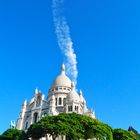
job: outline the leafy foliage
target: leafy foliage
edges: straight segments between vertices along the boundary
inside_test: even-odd
[[[112,128],[109,126],[97,120],[87,116],[81,115],[74,113],[69,114],[63,113],[56,116],[46,116],[41,119],[38,123],[32,125],[29,129],[27,133],[29,137],[38,138],[40,138],[48,134],[51,136],[52,136],[53,140],[55,140],[59,135],[63,136],[64,135],[66,136],[67,140],[72,140],[85,139],[94,138],[98,138],[101,140],[113,140],[112,132]]]
[[[0,135],[0,140],[12,140],[11,137]]]
[[[140,137],[139,139],[138,135],[135,134],[126,130],[120,129],[114,129],[113,134],[113,136],[114,140],[140,140]]]
[[[11,140],[27,140],[27,137],[24,131],[15,129],[9,129],[5,131],[2,135],[2,136],[4,139],[2,140],[6,140],[7,138],[7,140],[11,138]]]
[[[27,134],[24,132],[20,130],[14,129],[9,129],[3,133],[0,137],[0,140],[28,140],[28,138],[38,139],[42,137],[51,136],[52,136],[52,139],[54,140],[59,136],[66,136],[66,140],[80,140],[78,139],[84,140],[91,139],[95,138],[99,140],[140,140],[140,139],[139,135],[134,133],[135,132],[131,132],[121,129],[114,129],[114,130],[109,126],[97,120],[87,116],[74,113],[68,113],[70,114],[62,113],[56,116],[47,116],[43,117],[40,121],[36,123],[31,125],[27,132]]]
[[[44,129],[43,129],[41,124],[37,123],[36,123],[32,125],[31,125],[29,129],[28,130],[27,135],[28,137],[37,138],[42,138],[40,137],[44,136]]]

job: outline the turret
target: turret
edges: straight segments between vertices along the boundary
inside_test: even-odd
[[[34,92],[34,107],[36,107],[37,97],[39,93],[39,91],[37,87]]]
[[[39,91],[37,87],[34,92],[34,96],[37,96],[39,93]]]
[[[41,96],[42,101],[43,100],[45,99],[45,95],[43,93]]]
[[[25,100],[22,105],[19,117],[17,121],[16,128],[21,130],[22,128],[23,130],[22,126],[23,128],[23,123],[25,115],[27,104],[27,100]]]
[[[49,115],[57,115],[58,114],[56,110],[55,99],[55,98],[54,94],[53,94],[50,101],[49,111]]]
[[[79,93],[80,99],[80,100],[85,106],[86,102],[85,99],[84,99],[82,90],[81,89]]]
[[[42,93],[41,97],[40,101],[41,99],[40,103],[41,107],[43,105],[43,101],[45,97],[44,93],[43,95]]]
[[[27,100],[25,100],[22,105],[21,114],[22,119],[23,118],[25,114],[27,104]]]

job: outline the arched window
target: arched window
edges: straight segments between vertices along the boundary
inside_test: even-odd
[[[63,104],[62,103],[62,98],[59,98],[59,105]]]
[[[55,91],[58,91],[58,88],[55,88]]]
[[[75,106],[75,111],[78,111],[78,106]]]
[[[71,112],[72,110],[72,106],[68,106],[68,111]]]
[[[77,112],[79,108],[77,105]]]
[[[38,112],[34,113],[34,123],[36,123],[38,118],[38,113],[36,113]]]
[[[57,98],[55,98],[55,104],[57,107]]]
[[[63,100],[63,104],[64,106],[66,102],[66,98],[64,98]]]

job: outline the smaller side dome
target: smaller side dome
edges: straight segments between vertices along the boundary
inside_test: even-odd
[[[66,100],[69,102],[74,101],[79,102],[80,100],[79,96],[75,89],[74,83],[72,81],[71,86],[72,90],[68,93]]]

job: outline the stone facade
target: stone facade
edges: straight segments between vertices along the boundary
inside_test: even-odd
[[[42,93],[37,89],[35,89],[33,98],[28,102],[27,103],[26,99],[22,105],[19,117],[17,120],[16,124],[16,128],[22,130],[26,131],[30,126],[31,124],[35,123],[40,120],[43,116],[48,115],[57,115],[62,112],[69,113],[75,112],[76,113],[90,116],[94,118],[95,118],[95,113],[91,110],[87,109],[86,102],[86,101],[84,98],[81,90],[80,90],[79,94],[75,88],[74,84],[65,73],[65,67],[63,64],[62,66],[60,75],[57,76],[49,90],[47,98],[45,100],[45,95]],[[48,139],[51,140],[51,139],[52,138]]]

